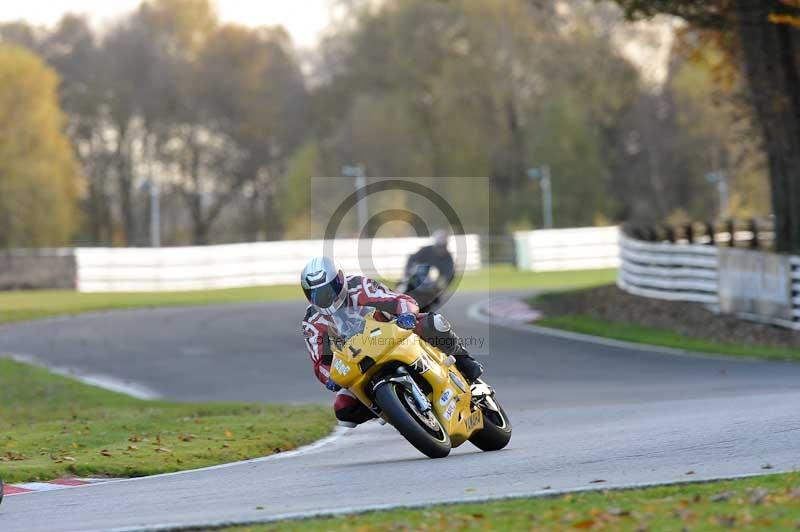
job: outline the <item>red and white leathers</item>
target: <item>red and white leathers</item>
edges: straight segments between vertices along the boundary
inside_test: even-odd
[[[361,307],[370,306],[391,316],[407,313],[417,314],[419,310],[417,303],[413,298],[407,295],[393,291],[381,283],[369,278],[360,276],[347,276],[347,283],[348,296],[345,304],[354,307]],[[302,323],[302,330],[308,352],[313,364],[314,372],[319,381],[325,385],[330,375],[330,365],[333,361],[327,333],[329,324],[328,317],[318,312],[313,305],[309,305]]]
[[[372,306],[381,312],[375,318],[388,320],[398,315],[410,313],[417,315],[417,322],[414,331],[421,339],[455,357],[457,366],[462,372],[472,368],[475,379],[483,370],[482,366],[471,358],[461,344],[445,318],[437,313],[419,313],[418,304],[411,296],[393,291],[375,280],[360,276],[348,276],[347,281],[347,297],[344,304],[354,307]],[[301,326],[307,349],[313,364],[315,374],[321,383],[326,384],[329,378],[332,353],[328,336],[329,317],[318,312],[315,306],[310,305]],[[340,422],[352,425],[363,423],[375,415],[351,393],[345,389],[340,389],[334,402],[335,415]]]

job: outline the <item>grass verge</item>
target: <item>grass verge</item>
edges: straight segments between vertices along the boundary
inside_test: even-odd
[[[175,306],[185,306],[262,301],[289,300],[302,297],[302,293],[299,286],[277,286],[177,292],[100,293],[80,293],[72,291],[28,291],[0,292],[0,323],[15,322],[56,316],[81,314],[87,312],[123,309]]]
[[[189,469],[262,456],[295,448],[323,437],[333,428],[334,420],[329,408],[314,406],[197,403],[190,404],[162,401],[144,401],[83,384],[68,378],[54,375],[46,370],[0,358],[0,472],[5,482],[44,480],[67,476],[94,476],[133,477]]]
[[[275,286],[180,292],[104,293],[79,293],[72,291],[44,291],[0,292],[0,323],[5,323],[65,315],[72,315],[95,311],[172,306],[195,306],[199,305],[300,299],[303,295],[298,285]],[[458,289],[468,291],[485,290],[483,291],[588,286],[593,286],[611,282],[615,277],[615,270],[603,270],[568,272],[520,272],[509,266],[488,267],[477,273],[466,275]]]
[[[573,288],[600,286],[614,282],[617,276],[617,269],[565,271],[545,272],[521,271],[509,265],[498,265],[485,268],[478,273],[464,275],[458,290],[471,291],[507,291],[511,290]]]
[[[800,350],[788,348],[766,347],[751,345],[717,343],[689,337],[665,330],[650,327],[612,322],[581,315],[547,317],[535,323],[537,325],[608,338],[633,342],[680,349],[693,352],[720,354],[777,360],[800,360]]]
[[[623,491],[589,492],[552,498],[517,499],[487,503],[435,506],[430,508],[386,511],[350,516],[277,523],[231,529],[227,532],[308,531],[336,531],[357,530],[363,532],[397,530],[588,530],[689,530],[698,531],[728,529],[747,530],[796,530],[800,523],[800,474],[791,473],[720,482],[690,484]]]
[[[545,315],[536,325],[612,339],[679,349],[692,352],[719,354],[774,360],[800,360],[800,349],[789,345],[763,345],[768,341],[754,332],[728,342],[723,340],[732,336],[723,332],[739,332],[746,327],[761,328],[766,326],[708,314],[703,309],[703,317],[696,316],[686,317],[684,313],[696,312],[700,310],[680,302],[681,307],[665,312],[668,302],[653,306],[651,301],[644,303],[634,296],[619,294],[611,287],[601,287],[587,290],[582,289],[542,294],[527,299],[530,306],[544,311]],[[673,328],[669,328],[634,322],[659,314],[668,316],[664,323],[671,323]],[[617,315],[621,316],[618,321],[608,317]],[[732,330],[721,328],[723,323],[725,327],[736,327]],[[625,300],[614,299],[622,296]]]

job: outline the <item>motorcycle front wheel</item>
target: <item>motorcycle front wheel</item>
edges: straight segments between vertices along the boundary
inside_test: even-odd
[[[451,442],[448,434],[439,421],[433,411],[421,412],[418,407],[411,393],[404,386],[391,382],[387,382],[376,389],[375,394],[375,401],[380,407],[389,422],[416,448],[421,452],[431,458],[441,458],[447,456],[451,449]]]
[[[469,440],[475,446],[484,451],[494,451],[502,449],[509,443],[511,437],[512,431],[511,423],[502,407],[495,401],[498,410],[493,410],[486,406],[480,406],[484,416],[484,427],[473,435]]]

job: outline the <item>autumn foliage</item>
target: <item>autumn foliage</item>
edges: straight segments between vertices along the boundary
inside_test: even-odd
[[[17,246],[56,246],[68,243],[77,225],[77,197],[80,187],[80,175],[69,140],[64,131],[65,118],[60,109],[57,91],[58,75],[34,54],[21,48],[0,44],[0,247]]]

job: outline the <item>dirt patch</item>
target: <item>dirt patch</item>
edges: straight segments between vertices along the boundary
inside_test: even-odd
[[[548,316],[580,315],[606,321],[632,324],[671,331],[688,337],[726,344],[744,344],[773,347],[800,348],[800,333],[775,326],[744,321],[734,317],[714,314],[702,305],[694,303],[664,301],[631,295],[614,286],[604,286],[598,288],[562,293],[547,294],[535,299],[533,306]]]

